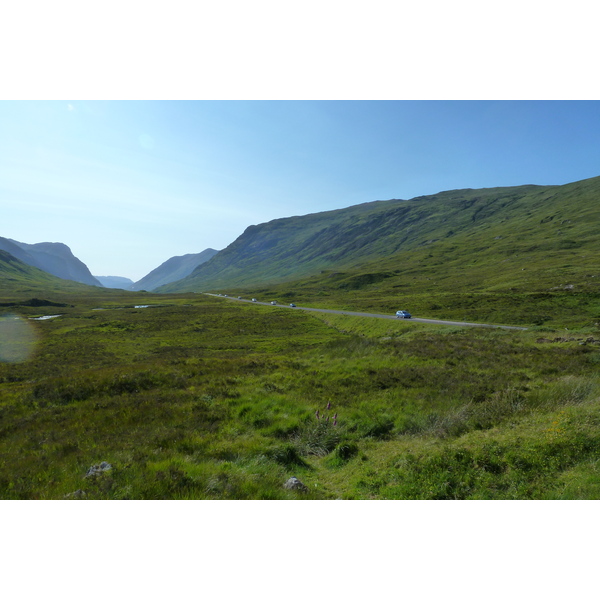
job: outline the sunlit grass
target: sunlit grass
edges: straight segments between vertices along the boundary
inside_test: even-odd
[[[162,297],[162,306],[136,310],[133,305],[153,302],[130,295],[119,301],[75,297],[59,319],[33,322],[39,343],[32,359],[17,363],[0,363],[0,498],[56,498],[115,499],[186,498],[208,499],[453,498],[519,498],[596,497],[598,483],[595,466],[600,415],[597,373],[599,346],[576,340],[538,342],[541,336],[557,337],[553,332],[482,330],[271,309],[202,296]],[[109,462],[113,469],[92,478],[85,476],[90,465]],[[282,485],[294,475],[309,488],[305,492],[285,490]]]

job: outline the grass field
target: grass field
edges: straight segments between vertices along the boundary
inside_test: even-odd
[[[58,306],[19,302],[3,309],[0,375],[0,497],[6,499],[299,499],[463,499],[599,498],[600,402],[599,392],[600,334],[593,322],[562,329],[544,324],[522,331],[459,328],[335,315],[324,315],[237,303],[201,295],[106,294],[98,293],[49,297]],[[307,487],[304,491],[285,490],[284,483],[294,475]],[[86,477],[89,468],[105,461],[111,468]],[[61,313],[58,318],[36,321],[28,318]]]

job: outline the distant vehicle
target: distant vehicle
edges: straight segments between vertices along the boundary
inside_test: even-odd
[[[398,318],[403,318],[408,319],[412,318],[412,315],[407,311],[400,310],[396,312],[397,319]]]
[[[251,302],[252,301],[253,302],[257,302],[256,298],[252,298]]]
[[[288,306],[292,307],[296,307],[297,306],[293,303],[289,303],[291,304]]]
[[[237,299],[242,299],[241,296],[238,296]]]
[[[224,294],[224,297],[228,297],[227,294]]]
[[[278,303],[275,301],[271,301],[270,305],[271,303],[271,305],[275,305]]]

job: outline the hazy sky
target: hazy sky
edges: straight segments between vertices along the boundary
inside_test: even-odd
[[[341,208],[360,203],[395,198],[405,199],[451,189],[537,184],[562,184],[600,175],[600,101],[32,101],[4,101],[0,103],[0,236],[24,242],[60,241],[69,245],[76,256],[86,263],[94,275],[118,275],[137,280],[172,256],[201,252],[206,248],[222,249],[235,240],[247,226],[278,218]]]

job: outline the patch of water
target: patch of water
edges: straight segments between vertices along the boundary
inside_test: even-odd
[[[129,309],[132,307],[130,306],[123,306],[119,307],[99,307],[91,309],[91,310],[95,311],[106,310],[118,310]],[[132,308],[137,309],[160,306],[161,305],[136,305]]]
[[[34,318],[30,318],[30,320],[46,320],[56,318],[61,316],[60,314],[58,315],[48,315]]]

